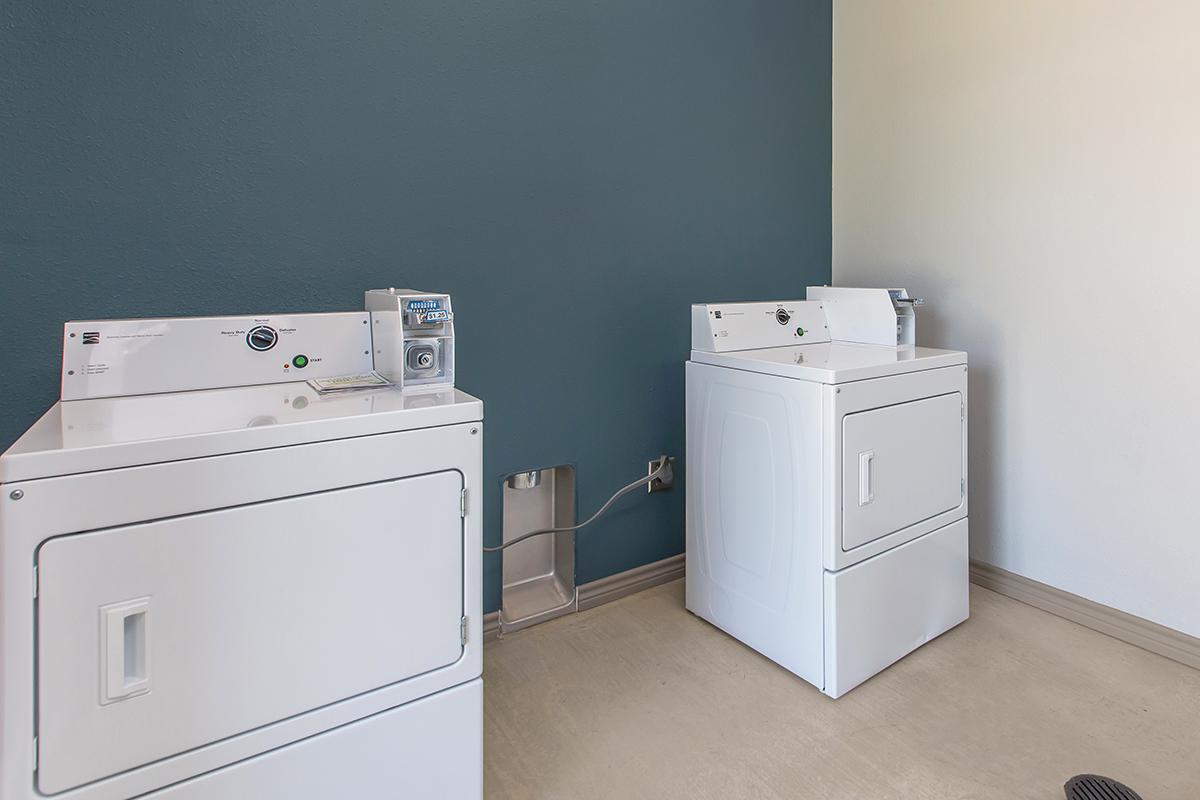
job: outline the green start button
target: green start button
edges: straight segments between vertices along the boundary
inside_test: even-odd
[[[296,355],[292,360],[292,365],[297,368],[301,369],[307,366],[309,362],[307,355]]]

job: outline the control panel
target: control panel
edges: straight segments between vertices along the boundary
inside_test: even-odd
[[[275,383],[366,372],[373,368],[370,315],[364,312],[283,315],[141,319],[67,322],[64,330],[61,398],[69,400]]]
[[[375,370],[404,389],[424,388],[441,389],[454,384],[454,318],[449,295],[423,292],[415,290],[390,288],[367,290],[364,299],[366,309],[371,313],[374,342]]]
[[[711,352],[721,352],[826,342],[831,341],[822,303],[811,301],[763,302],[696,304],[692,306],[692,349]]]

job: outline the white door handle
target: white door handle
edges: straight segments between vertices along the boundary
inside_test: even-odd
[[[101,705],[149,692],[150,686],[148,647],[150,597],[101,607]]]
[[[874,497],[872,481],[872,468],[874,455],[874,451],[864,451],[859,454],[859,506],[864,506],[873,501]]]

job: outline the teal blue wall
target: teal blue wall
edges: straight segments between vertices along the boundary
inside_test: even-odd
[[[485,471],[491,488],[513,470],[567,462],[577,465],[579,509],[587,514],[660,452],[683,455],[683,368],[689,344],[688,307],[692,301],[794,297],[830,276],[830,0],[309,0],[218,2],[8,0],[0,10],[0,324],[1,328],[0,448],[6,446],[56,398],[61,322],[73,318],[357,309],[364,287],[409,285],[453,294],[457,314],[459,386],[486,400]],[[677,553],[683,549],[683,493],[632,498],[578,539],[578,577],[581,583]],[[486,496],[486,539],[498,539],[499,489]],[[488,559],[486,605],[498,605],[497,561]]]

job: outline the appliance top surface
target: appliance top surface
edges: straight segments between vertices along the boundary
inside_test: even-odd
[[[423,392],[403,392],[394,387],[319,395],[303,381],[280,384],[57,402],[0,458],[0,482],[10,482],[277,447],[477,421],[483,418],[483,402],[455,388]]]
[[[830,384],[850,382],[968,363],[966,352],[909,346],[881,346],[836,341],[823,343],[715,353],[692,350],[690,359],[695,362]]]

